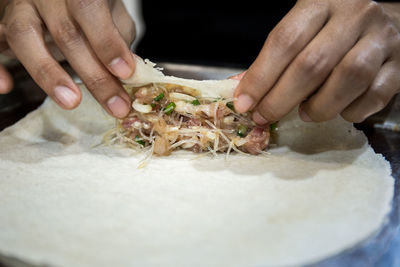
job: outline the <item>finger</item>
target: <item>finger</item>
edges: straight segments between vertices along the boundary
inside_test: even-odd
[[[313,121],[318,122],[330,120],[334,118],[344,110],[349,104],[366,91],[376,76],[387,56],[387,50],[379,35],[369,35],[359,41],[356,46],[351,49],[337,66],[323,86],[318,91],[315,95],[301,105],[301,109],[308,117]]]
[[[4,66],[0,65],[0,94],[5,94],[11,91],[13,87],[13,80],[11,76]]]
[[[373,114],[381,110],[386,106],[396,93],[400,92],[400,77],[399,73],[400,69],[398,62],[390,61],[384,64],[370,87],[367,91],[348,106],[341,114],[342,117],[348,121],[357,123],[361,122]]]
[[[276,121],[291,111],[291,110],[305,99],[321,85],[329,75],[334,67],[338,64],[343,57],[354,45],[361,33],[361,24],[356,22],[352,25],[349,23],[344,24],[341,17],[337,16],[332,18],[323,29],[304,49],[293,61],[279,80],[262,100],[256,108],[254,119],[256,123],[263,124]]]
[[[126,44],[127,44],[130,48],[136,37],[136,27],[135,23],[126,8],[123,2],[119,0],[114,3],[114,5],[112,9],[112,17],[115,25]]]
[[[109,72],[99,60],[95,54],[91,49],[89,44],[76,24],[68,15],[61,16],[57,14],[68,14],[67,8],[64,2],[60,1],[56,7],[49,5],[42,5],[40,11],[49,31],[52,35],[55,42],[67,60],[80,77],[97,101],[102,105],[104,109],[112,115],[119,118],[125,117],[130,112],[130,99],[118,80]],[[45,12],[47,8],[57,8],[57,10],[51,10],[51,12]]]
[[[235,92],[235,96],[237,100],[235,103],[235,109],[239,112],[245,112],[253,108],[258,102],[273,86],[289,64],[296,56],[313,38],[322,28],[328,19],[329,15],[328,10],[325,3],[316,4],[314,8],[308,8],[302,3],[305,1],[299,1],[296,5],[282,20],[269,35],[259,55],[239,84]]]
[[[121,79],[127,79],[132,75],[135,67],[134,60],[128,47],[117,28],[115,26],[110,12],[110,8],[107,0],[88,0],[84,1],[80,0],[69,0],[68,3],[69,10],[85,34],[90,44],[97,56],[101,61],[113,74]],[[133,24],[129,23],[126,27]]]
[[[11,48],[15,53],[17,57],[24,66],[35,81],[44,91],[62,107],[67,109],[71,109],[75,107],[80,103],[81,97],[80,91],[71,78],[51,56],[48,51],[45,45],[41,23],[33,6],[25,2],[22,2],[18,5],[14,6],[15,10],[9,19],[7,24],[6,37]]]

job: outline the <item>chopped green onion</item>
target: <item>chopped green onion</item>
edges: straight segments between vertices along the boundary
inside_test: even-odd
[[[233,111],[235,111],[234,105],[233,102],[228,102],[227,101],[226,106]]]
[[[248,130],[248,127],[245,125],[239,125],[238,129],[237,130],[237,135],[241,137],[244,137],[246,134]]]
[[[166,107],[164,110],[164,113],[169,115],[170,114],[171,114],[174,109],[175,109],[176,105],[174,102],[170,102]]]
[[[277,129],[277,123],[274,123],[270,125],[270,131],[273,131]]]
[[[145,141],[141,138],[138,136],[135,137],[135,142],[143,146],[144,148],[145,144]]]
[[[159,101],[163,99],[164,97],[164,93],[159,94],[157,97],[154,98],[155,101]]]
[[[200,103],[198,99],[194,100],[191,102],[191,103],[196,106],[200,105]]]

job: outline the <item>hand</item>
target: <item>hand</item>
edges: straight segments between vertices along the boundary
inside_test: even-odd
[[[383,5],[367,0],[299,0],[294,7],[283,19],[269,35],[259,55],[243,77],[235,93],[235,109],[240,112],[253,111],[253,120],[259,124],[271,123],[280,119],[299,104],[300,117],[305,121],[321,122],[333,119],[339,114],[345,119],[351,122],[360,122],[370,115],[381,110],[400,89],[400,38],[397,8],[385,9]]]
[[[4,52],[8,47],[24,66],[35,81],[55,102],[65,109],[72,109],[79,105],[81,98],[81,92],[72,79],[54,58],[50,50],[51,44],[45,41],[46,35],[50,35],[55,44],[100,104],[112,115],[120,118],[126,116],[130,109],[130,99],[117,78],[125,79],[131,76],[135,67],[135,60],[128,47],[135,38],[135,25],[125,8],[121,0],[11,0],[5,10],[0,29],[0,49]],[[0,67],[0,93],[6,93],[12,88],[10,76]]]

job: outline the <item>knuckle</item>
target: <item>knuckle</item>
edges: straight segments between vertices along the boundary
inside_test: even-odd
[[[93,47],[99,57],[105,64],[109,64],[110,61],[124,53],[123,52],[125,47],[127,46],[121,35],[120,35],[116,29],[114,29],[115,31],[111,30],[104,33],[102,37],[97,40],[93,43]]]
[[[304,51],[299,57],[297,61],[297,67],[301,70],[309,75],[313,75],[314,76],[327,74],[329,71],[329,58],[328,54],[324,51],[320,50],[307,50],[309,51]]]
[[[96,48],[100,50],[103,53],[113,51],[115,51],[116,46],[117,42],[115,38],[113,38],[113,34],[107,33],[106,34],[105,33],[101,39],[100,37],[97,43],[96,41]]]
[[[39,64],[39,66],[34,74],[34,77],[38,84],[46,86],[44,85],[48,84],[51,81],[55,79],[54,75],[51,74],[54,73],[54,69],[56,68],[55,64],[52,62],[43,62]]]
[[[30,33],[38,31],[37,30],[37,29],[34,25],[34,24],[26,20],[20,20],[16,19],[7,24],[6,35],[7,39],[9,40],[13,40]]]
[[[362,81],[366,80],[366,78],[373,76],[375,73],[375,69],[371,61],[372,61],[368,56],[362,55],[358,55],[357,57],[344,61],[342,65],[339,67],[342,74],[348,77],[351,77],[352,80]]]
[[[93,5],[100,4],[98,3],[103,2],[103,0],[70,0],[72,1],[68,1],[73,5],[73,7],[78,9],[80,10],[84,10],[89,8],[93,6]]]
[[[74,24],[74,23],[68,20],[64,20],[60,22],[55,26],[55,27],[53,35],[55,41],[59,46],[70,48],[75,46],[82,41],[82,36],[80,32]]]
[[[302,48],[301,47],[302,43],[303,35],[302,31],[301,31],[294,26],[288,26],[278,25],[272,31],[267,39],[267,44],[272,47],[283,48],[286,50],[291,51],[297,51]]]
[[[103,88],[105,84],[108,84],[110,78],[105,75],[93,75],[93,76],[85,80],[85,83],[90,90],[94,93],[95,93],[101,89],[99,88]]]
[[[374,1],[368,1],[364,8],[364,17],[369,18],[371,18],[371,16],[383,15],[384,13],[383,9],[381,6],[381,5]]]
[[[389,40],[393,40],[395,43],[396,41],[396,47],[398,47],[399,37],[399,31],[393,23],[386,23],[381,29],[381,33],[384,39]]]
[[[331,88],[331,101],[337,103],[344,103],[349,101],[349,94],[346,94],[346,92],[350,91],[354,91],[352,87],[348,88],[350,87],[341,88],[336,86],[336,87]]]

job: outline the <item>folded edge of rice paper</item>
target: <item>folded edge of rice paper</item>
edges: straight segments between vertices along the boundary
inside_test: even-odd
[[[301,152],[308,153],[331,150],[342,150],[346,148],[359,147],[366,143],[366,139],[362,132],[358,131],[354,128],[352,123],[346,121],[340,117],[328,122],[320,123],[306,123],[301,120],[297,113],[297,107],[292,112],[284,117],[279,123],[278,131],[271,132],[274,140],[281,146],[289,146],[293,149]],[[199,80],[185,79],[171,76],[167,76],[162,73],[161,69],[156,67],[156,64],[146,59],[137,58],[135,74],[130,78],[123,81],[127,87],[128,91],[132,88],[136,88],[150,84],[155,83],[173,84],[191,88],[197,91],[197,94],[202,97],[220,98],[220,97],[232,99],[234,91],[239,82],[235,80],[228,79],[224,80]],[[316,131],[317,127],[325,129],[326,135],[319,134],[321,130]],[[305,138],[310,135],[312,138]],[[337,140],[342,140],[342,142],[337,142]]]
[[[198,90],[199,96],[206,97],[220,97],[229,98],[233,97],[234,91],[239,82],[236,80],[231,79],[219,80],[199,80],[187,79],[164,75],[161,71],[161,69],[156,67],[155,68],[156,64],[147,59],[143,60],[137,57],[135,71],[132,77],[123,81],[123,83],[131,87],[138,87],[143,86],[147,84],[154,83],[161,83],[174,84],[192,88]]]
[[[123,143],[128,147],[133,149],[148,148],[156,154],[163,156],[170,155],[171,151],[183,149],[195,152],[210,152],[215,155],[219,152],[223,152],[229,155],[231,151],[256,155],[262,153],[267,149],[270,139],[269,125],[259,126],[252,121],[250,113],[239,113],[234,110],[233,95],[239,81],[230,79],[220,80],[199,80],[187,79],[164,75],[151,61],[138,58],[135,71],[132,77],[123,81],[125,88],[133,101],[131,113],[125,119],[117,121],[116,131],[112,131],[106,138],[106,143],[113,143],[108,140],[119,143]]]

